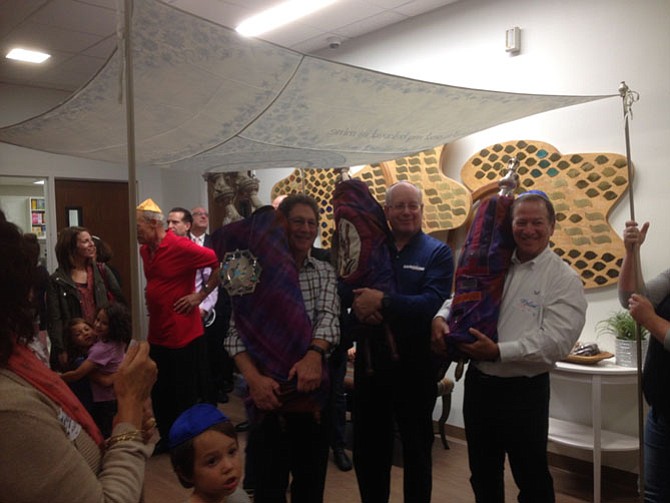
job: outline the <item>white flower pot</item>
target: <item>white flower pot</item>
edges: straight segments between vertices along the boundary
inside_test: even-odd
[[[637,345],[636,341],[615,339],[615,364],[626,367],[637,367]],[[648,343],[648,339],[642,340],[642,363],[644,364],[645,357]]]

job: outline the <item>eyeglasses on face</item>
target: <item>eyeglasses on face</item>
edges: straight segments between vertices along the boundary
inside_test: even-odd
[[[317,227],[317,223],[315,220],[307,219],[296,217],[292,218],[289,218],[288,221],[292,226],[298,227],[302,227],[306,224],[310,229],[314,229]]]
[[[411,203],[398,203],[390,205],[390,208],[396,211],[403,211],[407,209],[412,212],[414,212],[418,211],[421,207],[422,206],[418,203],[414,202],[409,202]]]
[[[192,216],[203,216],[207,217],[210,215],[206,212],[198,211],[192,213]]]

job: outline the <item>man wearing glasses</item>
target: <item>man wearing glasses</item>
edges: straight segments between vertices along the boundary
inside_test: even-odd
[[[290,477],[291,502],[322,502],[329,449],[330,419],[325,405],[328,399],[328,356],[339,341],[340,333],[339,320],[340,308],[335,272],[332,266],[311,256],[311,250],[317,235],[319,210],[315,200],[301,193],[286,197],[277,208],[286,220],[286,232],[279,241],[263,241],[269,246],[258,249],[259,253],[274,253],[279,264],[266,257],[265,265],[253,294],[259,300],[250,313],[244,310],[245,299],[233,297],[233,317],[225,344],[249,386],[251,423],[247,446],[248,466],[253,472],[254,502],[285,502]],[[263,228],[268,212],[260,209],[250,217],[249,232],[274,234],[274,213],[269,214],[270,228]],[[274,288],[273,281],[285,268],[284,282]],[[261,303],[260,298],[280,301]]]
[[[366,337],[370,348],[371,370],[366,363],[367,358],[358,350],[355,365],[354,424],[354,463],[362,502],[386,502],[389,498],[391,469],[396,425],[402,442],[404,475],[404,501],[415,503],[431,502],[432,480],[432,465],[431,450],[433,439],[432,411],[434,407],[437,370],[430,349],[431,321],[435,312],[452,292],[453,260],[450,248],[446,244],[422,232],[422,191],[408,181],[400,181],[387,189],[384,209],[393,237],[390,248],[396,288],[392,293],[370,288],[355,289],[352,309],[355,316],[353,329],[359,341]],[[397,359],[389,354],[384,331],[391,330],[397,346]]]

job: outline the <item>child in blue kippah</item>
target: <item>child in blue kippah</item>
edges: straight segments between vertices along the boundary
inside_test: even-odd
[[[236,432],[234,427],[227,417],[211,404],[200,403],[184,411],[173,424],[169,433],[169,444],[172,466],[182,486],[195,489],[186,503],[251,503],[248,495],[238,486],[241,479],[241,462]]]

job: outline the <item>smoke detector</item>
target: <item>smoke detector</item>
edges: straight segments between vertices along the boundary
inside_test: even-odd
[[[335,36],[331,36],[327,38],[328,45],[330,49],[336,49],[340,47],[342,42],[342,40],[338,37]]]

